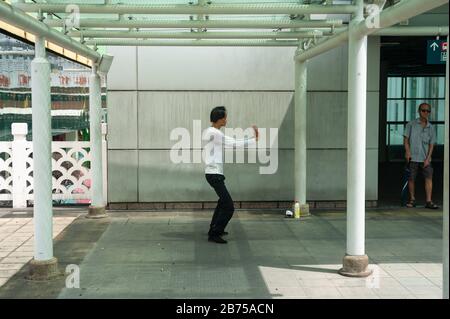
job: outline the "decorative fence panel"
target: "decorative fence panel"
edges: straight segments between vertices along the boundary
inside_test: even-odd
[[[52,142],[52,199],[61,203],[90,203],[91,197],[91,178],[90,163],[91,159],[90,148],[90,142],[85,142],[74,141],[70,142]],[[13,208],[22,208],[27,206],[27,201],[32,203],[34,198],[33,189],[33,147],[31,142],[24,140],[27,133],[26,123],[14,123],[12,131],[14,138],[14,142],[0,142],[0,201],[13,201]],[[106,165],[107,161],[106,156],[106,124],[103,124],[102,131],[103,165],[104,183],[103,181],[105,205],[107,201]]]
[[[12,186],[12,142],[0,142],[0,201],[12,201],[12,195],[13,191]]]

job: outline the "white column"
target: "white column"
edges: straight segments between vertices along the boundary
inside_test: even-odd
[[[443,299],[449,299],[449,111],[449,74],[448,51],[447,51],[446,74],[446,88],[445,111],[445,133],[444,156],[444,196],[443,194],[444,201],[443,224]],[[447,35],[447,44],[449,39]]]
[[[102,134],[102,164],[103,184],[103,194],[104,206],[108,205],[107,204],[107,142],[106,138],[107,136],[107,126],[106,122],[101,124]]]
[[[354,19],[350,22],[349,31],[348,92],[348,133],[347,184],[347,255],[356,256],[360,256],[365,255],[365,165],[366,143],[366,104],[367,58],[367,36],[361,37],[355,35],[354,30],[358,23],[363,20],[363,1],[359,0],[357,2],[360,8]]]
[[[300,205],[306,204],[306,167],[307,153],[306,142],[307,124],[306,120],[307,104],[307,61],[301,62],[297,60],[295,62],[295,116],[294,114],[295,127],[295,201],[298,201]]]
[[[12,149],[12,161],[13,193],[12,191],[13,199],[13,208],[27,208],[26,193],[26,142],[26,136],[28,132],[28,128],[27,123],[13,123],[11,127],[11,131],[13,136]]]
[[[33,162],[34,168],[33,172],[34,180],[34,229],[35,243],[34,260],[41,261],[49,260],[53,258],[53,245],[52,236],[53,232],[52,213],[52,162],[51,143],[52,139],[51,130],[51,113],[50,78],[50,65],[46,57],[44,37],[36,36],[35,47],[35,57],[31,63],[32,89],[32,121],[33,151]]]
[[[102,143],[101,120],[102,116],[101,109],[101,82],[100,77],[97,72],[97,67],[93,65],[89,86],[90,90],[89,95],[90,134],[91,150],[91,174],[92,178],[91,189],[92,194],[91,207],[95,208],[104,207],[103,192],[103,182],[102,159]]]

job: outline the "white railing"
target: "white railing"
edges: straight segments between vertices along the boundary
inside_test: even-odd
[[[89,203],[91,198],[91,175],[89,167],[91,158],[90,151],[90,142],[72,141],[74,142],[52,142],[52,170],[53,200],[68,203]],[[26,137],[28,130],[26,123],[12,123],[12,133],[14,137],[13,142],[0,142],[0,201],[13,201],[13,208],[22,208],[27,207],[27,201],[33,201],[34,197],[33,190],[33,160],[32,155],[33,151],[32,142],[26,141]],[[105,206],[107,202],[107,146],[106,142],[107,126],[103,122],[102,127],[103,191]]]
[[[8,200],[12,200],[13,189],[12,188],[12,142],[0,142],[0,201]]]

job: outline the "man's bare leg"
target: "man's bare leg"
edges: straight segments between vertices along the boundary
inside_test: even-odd
[[[426,202],[431,202],[432,194],[432,179],[428,178],[425,178],[425,186],[426,198]]]
[[[415,180],[410,179],[408,183],[408,186],[410,198],[410,202],[416,201],[415,200]],[[407,206],[409,205],[408,203]]]

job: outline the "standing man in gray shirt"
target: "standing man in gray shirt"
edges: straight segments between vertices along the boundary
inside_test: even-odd
[[[439,207],[432,202],[432,184],[433,168],[431,164],[434,145],[436,142],[436,136],[434,128],[428,119],[431,111],[431,106],[425,102],[419,105],[418,110],[420,117],[411,121],[405,126],[404,137],[405,157],[409,164],[410,169],[409,188],[410,199],[406,206],[411,208],[416,206],[415,197],[415,179],[420,168],[425,179],[426,204],[425,207],[431,209],[436,209]]]

